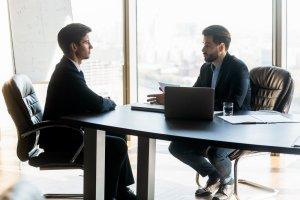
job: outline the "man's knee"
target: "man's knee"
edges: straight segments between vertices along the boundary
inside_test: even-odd
[[[116,155],[117,154],[122,157],[127,154],[128,149],[127,144],[125,140],[121,138],[112,136],[107,136],[107,143],[106,143],[108,150],[108,152],[113,153],[114,151]]]
[[[182,157],[183,152],[182,143],[178,142],[171,142],[168,149],[169,149],[169,151],[174,157],[178,158]]]
[[[215,162],[217,162],[227,158],[228,155],[225,153],[223,148],[221,148],[211,147],[207,152],[207,157],[208,157],[210,161]]]

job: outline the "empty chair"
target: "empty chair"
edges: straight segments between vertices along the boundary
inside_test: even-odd
[[[251,95],[251,106],[252,110],[272,110],[277,111],[283,113],[288,113],[291,104],[294,88],[294,83],[292,78],[289,72],[281,68],[275,67],[257,67],[250,71]]]

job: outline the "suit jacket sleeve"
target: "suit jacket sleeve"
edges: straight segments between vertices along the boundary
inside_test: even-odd
[[[77,101],[77,109],[83,111],[97,112],[101,112],[102,111],[103,99],[102,97],[98,95],[89,88],[86,83],[84,79],[79,76],[72,71],[71,71],[69,72],[68,72],[64,78],[65,78],[67,82],[71,83],[70,86],[72,87],[68,88],[73,92],[72,97],[77,98],[76,103]]]
[[[196,81],[193,86],[194,87],[211,87],[212,71],[209,64],[206,63],[202,65],[200,69],[200,73]]]

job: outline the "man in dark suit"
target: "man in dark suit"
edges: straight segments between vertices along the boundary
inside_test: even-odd
[[[246,110],[250,109],[250,97],[249,72],[247,67],[242,61],[228,53],[228,49],[231,41],[231,36],[227,29],[219,25],[213,25],[203,29],[203,46],[202,50],[206,63],[203,64],[200,70],[200,74],[193,87],[211,87],[215,89],[215,110],[222,110],[223,106],[223,102],[234,102],[234,111],[242,110]],[[227,156],[235,150],[194,143],[188,143],[172,141],[169,147],[169,151],[177,158],[190,166],[202,176],[208,176],[208,180],[206,186],[197,190],[195,195],[199,197],[209,196],[210,195],[217,191],[212,200],[220,200],[229,199],[233,192],[233,185],[234,181],[231,172],[231,161]],[[148,102],[155,103],[164,104],[164,94],[147,95],[149,96]]]
[[[89,58],[92,47],[88,35],[91,29],[83,24],[75,23],[66,26],[59,31],[58,36],[58,43],[64,54],[61,60],[56,66],[55,70],[52,75],[48,86],[46,102],[44,111],[43,120],[54,120],[64,116],[73,114],[94,113],[106,112],[115,109],[116,104],[108,98],[103,98],[92,91],[87,85],[82,71],[80,67],[82,60]],[[128,155],[126,142],[123,138],[111,136],[107,136],[106,139],[105,188],[105,199],[109,200],[117,198],[119,200],[127,200],[136,199],[136,196],[126,187],[134,182]],[[40,145],[45,151],[64,152],[70,153],[70,155],[74,154],[82,143],[82,136],[73,131],[65,129],[57,129],[54,131],[41,133]],[[83,153],[78,157],[76,162],[83,162]]]

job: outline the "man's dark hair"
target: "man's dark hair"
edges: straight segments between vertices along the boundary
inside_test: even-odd
[[[213,42],[217,44],[224,43],[225,45],[226,50],[228,50],[231,41],[231,37],[229,31],[224,27],[220,25],[213,25],[209,26],[202,31],[202,34],[205,36],[211,36],[213,38]]]
[[[58,43],[64,54],[68,54],[70,50],[70,44],[73,43],[73,42],[78,44],[84,36],[88,33],[92,31],[91,28],[83,24],[77,23],[72,23],[62,28],[59,32],[57,37],[58,41]]]

